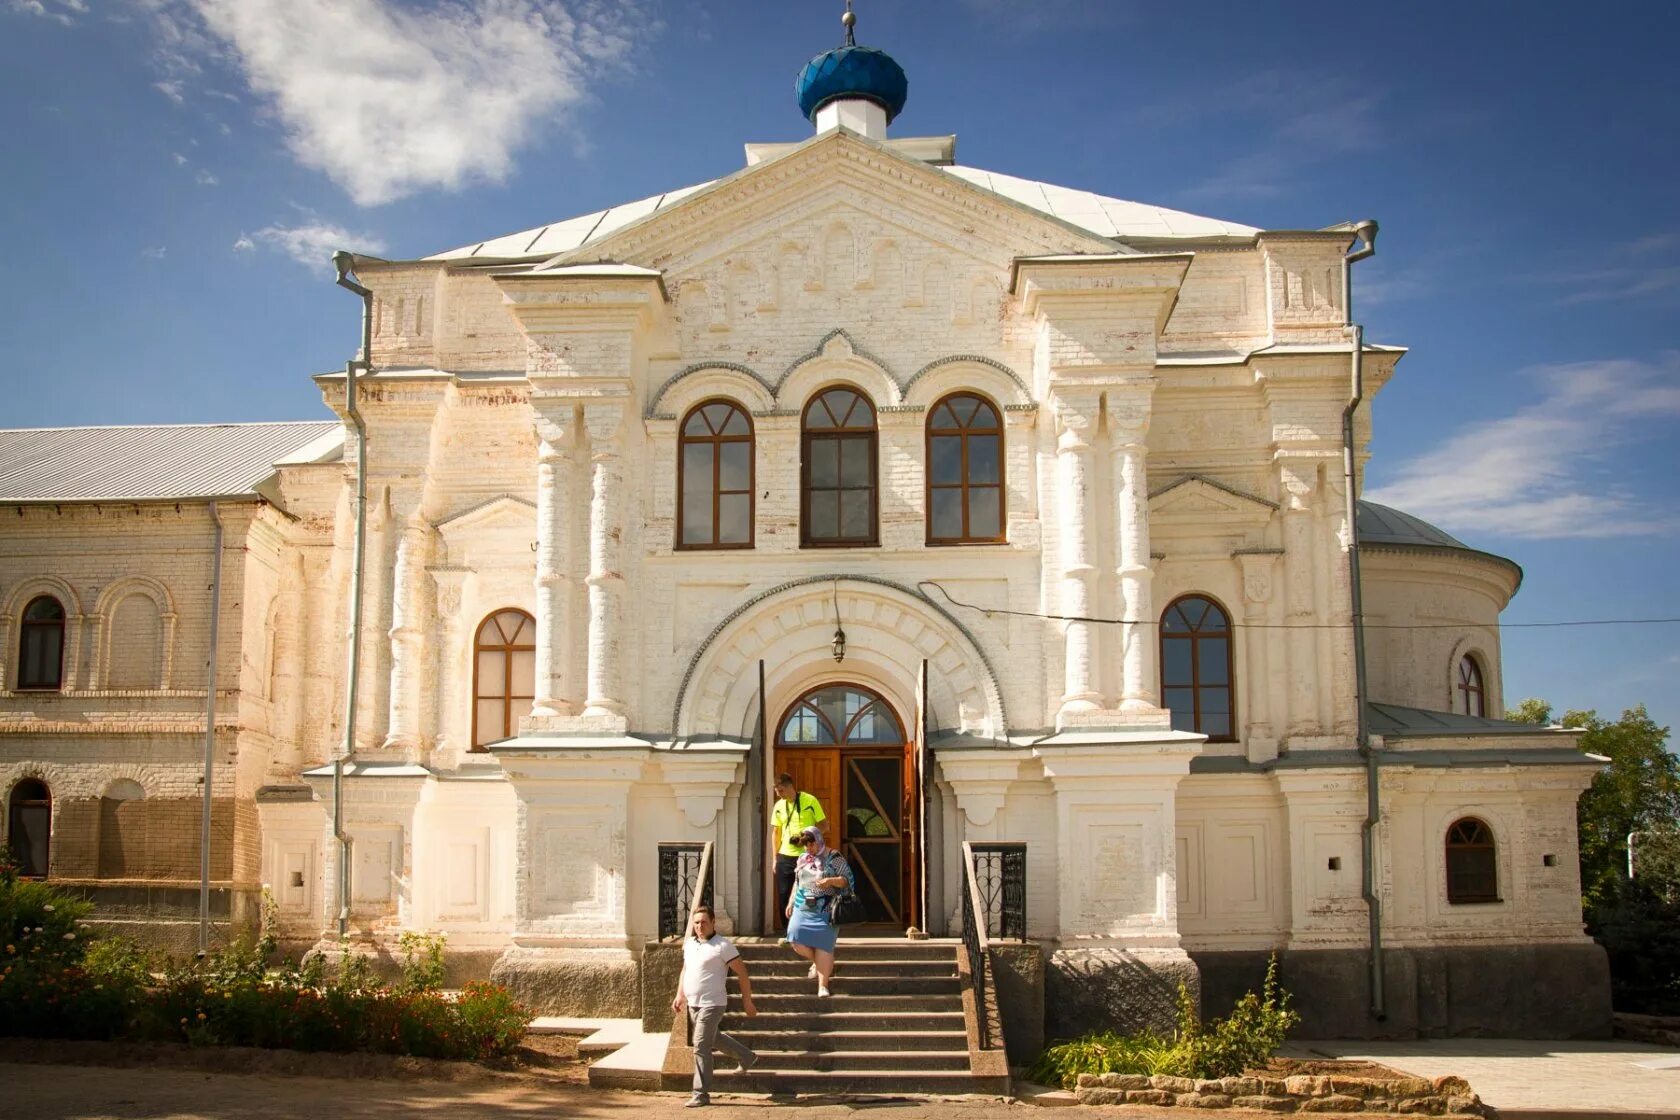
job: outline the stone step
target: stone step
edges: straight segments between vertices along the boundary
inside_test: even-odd
[[[794,1031],[809,1032],[836,1031],[893,1033],[907,1031],[965,1031],[964,1017],[961,1011],[908,1014],[891,1014],[876,1012],[819,1011],[790,1013],[764,1012],[749,1020],[742,1016],[728,1016],[723,1028],[731,1033],[749,1023],[755,1031]]]
[[[847,940],[843,934],[836,949],[840,960],[935,961],[955,962],[957,954],[956,943],[895,941],[873,942]],[[767,943],[744,944],[737,942],[737,948],[748,962],[770,959],[799,959],[787,944]]]
[[[957,976],[939,977],[852,975],[835,975],[830,984],[836,996],[845,995],[961,995],[961,981]],[[775,994],[809,995],[815,991],[816,983],[801,973],[797,977],[753,975],[751,981],[755,996],[767,996]],[[732,983],[731,990],[739,990]]]
[[[788,1029],[767,1029],[756,1025],[766,1018],[762,1014],[753,1020],[737,1019],[725,1025],[728,1033],[758,1051],[800,1053],[814,1057],[819,1054],[894,1051],[930,1052],[966,1050],[966,1034],[960,1023],[955,1030],[910,1029],[888,1033],[842,1029],[794,1030]]]
[[[878,1072],[852,1071],[801,1072],[756,1069],[744,1074],[733,1071],[713,1074],[713,1092],[741,1093],[823,1095],[888,1095],[911,1094],[940,1095],[1003,1095],[1009,1092],[1009,1079],[1005,1077],[977,1077],[966,1071],[929,1070],[925,1071]]]
[[[843,956],[837,963],[834,975],[836,980],[848,977],[896,978],[901,977],[948,978],[957,976],[956,961],[918,960],[906,961],[884,960],[856,960]],[[808,973],[811,964],[797,958],[779,958],[765,961],[750,960],[746,962],[749,974],[755,981],[759,976],[772,977],[804,978]]]
[[[859,1072],[901,1072],[927,1070],[948,1071],[968,1071],[970,1057],[965,1049],[950,1050],[914,1050],[898,1051],[882,1050],[832,1051],[826,1052],[760,1051],[753,1073],[773,1071],[810,1072],[854,1071]]]
[[[849,995],[836,986],[833,996],[825,997],[815,995],[809,988],[804,994],[755,994],[755,1004],[761,1017],[769,1014],[801,1012],[815,1014],[876,1012],[903,1018],[913,1018],[932,1013],[963,1013],[960,995]],[[736,1025],[749,1021],[742,1015],[740,997],[732,994],[728,999],[726,1023]]]

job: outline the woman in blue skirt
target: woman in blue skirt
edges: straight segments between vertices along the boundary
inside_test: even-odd
[[[829,983],[833,973],[838,929],[833,920],[833,907],[837,900],[854,889],[855,879],[847,861],[837,852],[827,847],[819,829],[809,826],[800,833],[800,843],[805,849],[796,866],[794,891],[785,912],[788,918],[787,937],[796,954],[813,962],[808,977],[818,981],[818,997],[830,996]]]

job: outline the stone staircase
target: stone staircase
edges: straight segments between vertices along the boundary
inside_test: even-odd
[[[959,942],[843,938],[830,998],[817,997],[815,981],[805,978],[809,965],[773,940],[737,939],[750,976],[759,1015],[751,1019],[741,1014],[736,980],[730,976],[730,1004],[721,1028],[760,1052],[754,1070],[741,1074],[721,1052],[713,1082],[715,1092],[871,1095],[912,1094],[947,1095],[974,1094],[1007,1095],[1010,1083],[1001,1053],[971,1052],[972,1030],[959,971]]]

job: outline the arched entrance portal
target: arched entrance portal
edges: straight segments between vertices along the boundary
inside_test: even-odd
[[[25,779],[14,786],[10,795],[8,809],[8,849],[22,876],[44,878],[49,874],[50,858],[51,796],[45,783],[36,779]]]
[[[840,850],[851,865],[869,924],[897,931],[919,923],[917,869],[907,837],[915,832],[914,760],[904,724],[888,702],[872,690],[849,684],[828,684],[805,693],[792,703],[777,724],[774,771],[791,773],[797,786],[820,799],[828,818],[824,826],[826,842]]]

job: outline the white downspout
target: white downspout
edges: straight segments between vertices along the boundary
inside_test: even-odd
[[[198,957],[203,958],[209,952],[210,866],[211,820],[213,801],[214,746],[217,696],[217,666],[219,647],[219,627],[222,556],[224,528],[216,501],[208,503],[209,514],[214,524],[213,552],[208,649],[206,720],[203,758],[201,824],[199,927]]]

